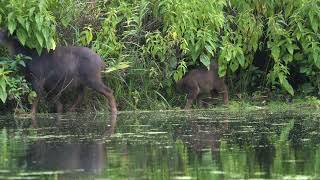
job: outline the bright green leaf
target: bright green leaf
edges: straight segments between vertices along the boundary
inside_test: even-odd
[[[6,83],[4,79],[2,79],[4,78],[0,79],[0,98],[3,103],[5,103],[7,98],[6,85]]]
[[[242,54],[238,56],[237,55],[237,59],[239,63],[241,66],[242,67],[246,66],[245,65],[245,58],[243,54]]]
[[[276,60],[278,60],[280,55],[280,48],[277,46],[273,46],[275,47],[272,47],[271,51],[272,57]]]
[[[289,91],[289,94],[294,95],[294,91],[292,87],[287,80],[288,79],[283,79],[283,80],[282,84],[284,88],[285,88],[288,93]]]
[[[43,43],[44,41],[42,36],[40,35],[42,34],[36,33],[35,34],[35,35],[40,46],[43,47]]]
[[[293,45],[291,43],[287,43],[286,47],[288,51],[291,55],[293,55],[294,49]]]
[[[230,63],[230,68],[232,71],[233,72],[234,72],[238,69],[239,65],[239,63],[235,61],[234,61]]]
[[[15,20],[13,16],[14,16],[13,12],[11,12],[10,14],[9,12],[8,19],[8,27],[10,34],[14,34],[13,33],[16,29],[16,27],[17,25]]]
[[[220,77],[221,77],[225,76],[226,72],[226,70],[227,70],[225,65],[223,65],[219,64],[218,73]]]
[[[210,58],[205,54],[201,54],[200,57],[200,62],[208,68],[210,65]]]
[[[209,54],[210,53],[213,57],[214,56],[214,52],[211,46],[210,45],[206,45],[205,48]]]
[[[23,46],[24,46],[27,39],[27,34],[25,30],[21,28],[19,28],[16,33],[19,40]]]

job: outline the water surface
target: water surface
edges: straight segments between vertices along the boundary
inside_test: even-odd
[[[193,111],[121,112],[114,121],[110,116],[102,114],[69,114],[63,115],[58,123],[54,114],[37,116],[37,127],[32,123],[31,119],[22,117],[0,117],[0,179],[140,179],[266,179],[320,179],[320,113],[311,110],[302,112],[290,111],[274,113],[263,110],[249,112]]]

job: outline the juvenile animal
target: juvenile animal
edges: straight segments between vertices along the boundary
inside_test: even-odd
[[[228,90],[227,86],[224,81],[224,77],[219,77],[218,72],[218,67],[217,63],[213,62],[210,64],[210,68],[209,70],[200,68],[191,70],[190,72],[176,83],[177,84],[177,88],[187,93],[187,102],[185,106],[185,109],[189,109],[191,106],[193,101],[201,94],[211,94],[212,98],[214,96],[216,92],[224,94],[223,95],[224,103],[227,104],[228,102]]]
[[[32,85],[38,96],[35,99],[32,105],[32,114],[36,115],[37,107],[40,96],[45,96],[50,98],[55,103],[58,113],[63,112],[63,106],[60,100],[62,94],[68,90],[79,94],[75,102],[71,108],[72,110],[79,104],[83,97],[84,93],[84,88],[88,87],[98,92],[103,95],[108,99],[110,108],[112,114],[116,114],[117,111],[115,99],[113,95],[113,91],[103,83],[101,76],[101,71],[104,66],[102,59],[94,52],[88,48],[84,47],[73,47],[69,46],[65,47],[59,47],[54,50],[48,52],[44,50],[41,55],[38,55],[36,51],[24,47],[13,37],[8,34],[7,30],[0,29],[0,45],[7,47],[9,51],[12,55],[21,54],[31,57],[33,60],[27,61],[25,70],[26,78]]]

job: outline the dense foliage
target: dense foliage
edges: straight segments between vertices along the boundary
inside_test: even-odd
[[[107,84],[114,89],[120,109],[162,109],[180,105],[183,99],[175,90],[174,82],[179,79],[189,70],[195,67],[208,67],[211,60],[217,60],[219,64],[219,76],[227,76],[231,94],[275,94],[287,92],[292,95],[296,92],[302,95],[320,95],[320,0],[286,0],[282,1],[268,0],[218,0],[214,1],[198,0],[116,0],[108,1],[62,0],[0,0],[0,24],[8,28],[12,34],[16,35],[21,43],[31,48],[36,48],[40,54],[42,48],[54,49],[57,44],[61,45],[70,44],[89,46],[102,56],[108,65],[106,70]]]

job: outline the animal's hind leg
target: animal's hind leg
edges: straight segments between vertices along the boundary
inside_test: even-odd
[[[221,87],[221,88],[218,89],[219,93],[222,93],[223,95],[224,104],[227,104],[229,100],[228,89],[225,83],[223,83]]]
[[[83,100],[84,94],[84,87],[80,87],[79,89],[79,93],[76,100],[69,110],[70,111],[72,112],[75,111],[76,106],[78,106],[81,102]]]
[[[185,109],[190,109],[193,101],[196,99],[200,92],[200,91],[199,87],[196,87],[192,88],[190,92],[188,94],[187,98],[187,102],[185,106]]]
[[[223,91],[224,104],[228,104],[229,98],[228,91],[226,88],[224,92]]]
[[[59,96],[58,98],[55,102],[56,110],[57,111],[56,118],[57,123],[60,124],[61,120],[61,114],[63,111],[63,104],[61,102]]]
[[[39,97],[36,97],[33,101],[32,103],[31,112],[34,117],[37,111],[37,108],[39,100]]]
[[[113,91],[109,88],[105,86],[102,82],[103,81],[96,81],[94,82],[90,82],[89,81],[88,86],[91,88],[102,94],[108,99],[110,108],[111,108],[111,112],[112,114],[116,114],[117,112],[116,103],[115,99],[113,95]]]

